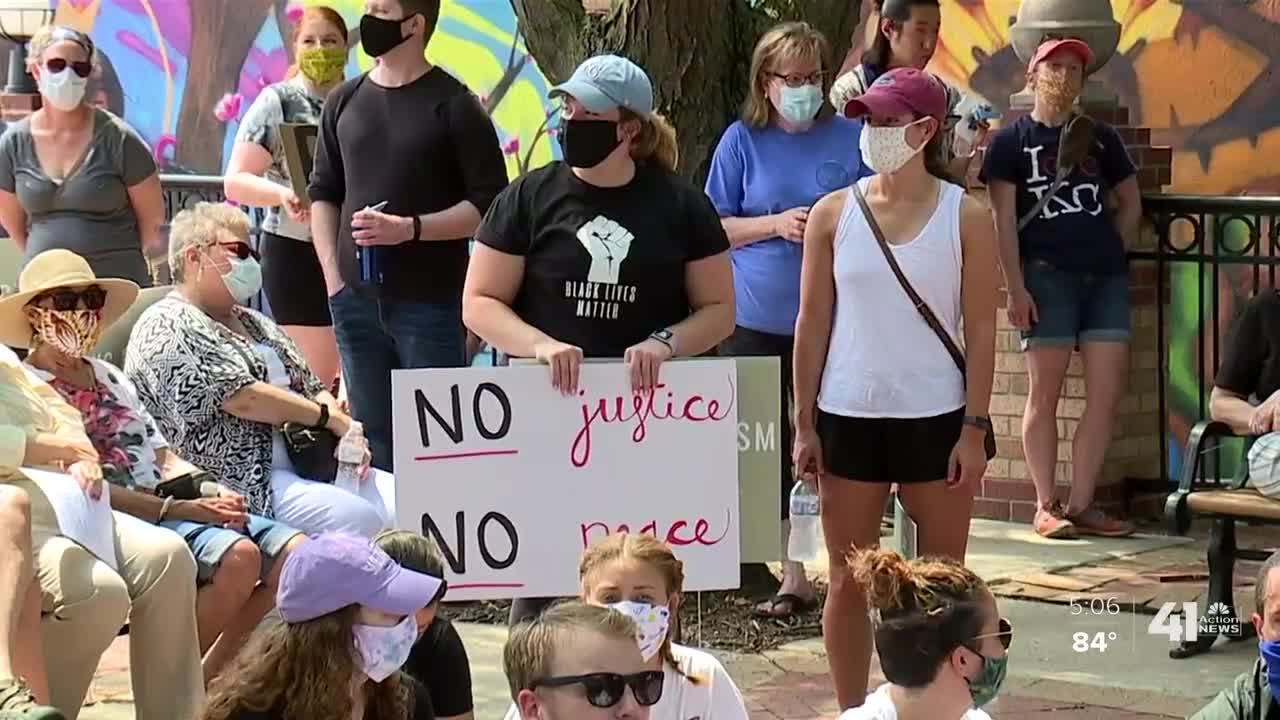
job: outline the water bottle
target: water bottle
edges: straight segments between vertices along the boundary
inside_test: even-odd
[[[791,491],[789,500],[790,512],[790,532],[788,541],[787,556],[789,560],[799,562],[811,562],[817,560],[820,543],[820,529],[819,498],[805,483],[797,481]]]
[[[378,259],[378,249],[373,246],[357,246],[356,251],[359,263],[361,283],[368,285],[380,285],[382,281],[382,273]]]
[[[349,430],[340,440],[337,450],[338,467],[334,484],[339,488],[355,494],[359,494],[360,476],[360,467],[364,458],[366,444],[364,440],[362,422],[352,421]]]

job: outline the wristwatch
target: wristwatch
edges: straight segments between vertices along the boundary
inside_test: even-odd
[[[970,425],[981,429],[988,433],[993,433],[993,425],[989,417],[975,416],[965,416],[962,421],[964,425]]]
[[[665,328],[660,330],[653,332],[649,337],[660,342],[668,347],[673,357],[677,354],[676,347],[676,337],[670,329]]]
[[[316,423],[310,427],[314,429],[321,429],[326,428],[330,418],[330,411],[328,405],[324,403],[316,402],[319,408],[320,416]]]

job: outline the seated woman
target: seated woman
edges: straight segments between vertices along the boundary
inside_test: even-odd
[[[402,670],[427,688],[436,717],[440,720],[474,720],[472,688],[469,659],[461,637],[448,619],[438,614],[445,587],[442,583],[441,592],[429,604],[417,613],[418,637]],[[444,577],[444,562],[437,544],[433,539],[405,530],[388,530],[374,538],[374,543],[402,567],[437,578]]]
[[[990,715],[979,709],[997,695],[1006,673],[1013,628],[999,615],[996,601],[983,580],[955,560],[940,557],[908,561],[888,549],[854,550],[846,562],[860,586],[867,589],[869,607],[875,611],[874,639],[882,670],[888,682],[867,697],[864,703],[843,713],[839,720],[895,720],[900,717],[927,717],[939,720],[990,720]]]
[[[648,669],[662,671],[665,676],[662,698],[650,710],[650,720],[681,720],[696,717],[706,720],[746,720],[748,715],[739,691],[719,661],[709,653],[673,643],[669,635],[671,619],[678,616],[684,575],[682,564],[666,544],[647,534],[618,533],[599,541],[586,550],[580,562],[581,600],[586,604],[610,607],[630,617],[635,623],[642,657]],[[508,712],[505,720],[519,720],[518,710],[514,705]]]
[[[246,498],[248,512],[274,519],[311,535],[338,530],[370,537],[391,524],[393,496],[392,476],[369,468],[367,450],[357,494],[299,473],[280,428],[289,422],[342,438],[353,422],[307,366],[295,344],[266,316],[240,305],[260,291],[262,276],[256,253],[248,243],[249,221],[241,211],[223,203],[201,203],[178,214],[171,223],[169,259],[176,283],[175,291],[146,310],[135,325],[127,348],[125,369],[174,451]]]
[[[403,568],[365,538],[330,532],[304,544],[284,562],[277,602],[282,622],[256,635],[250,645],[214,683],[200,720],[352,720],[433,720],[429,696],[415,681],[398,671],[407,658],[418,631],[415,616],[444,588],[441,580]]]
[[[14,353],[3,346],[10,335],[0,328],[0,483],[15,485],[29,496],[31,545],[44,602],[40,632],[47,664],[50,702],[69,720],[76,719],[101,657],[128,619],[135,712],[138,720],[167,720],[194,717],[204,699],[195,617],[196,569],[188,548],[176,534],[120,513],[110,513],[110,535],[115,557],[100,558],[62,534],[50,496],[31,477],[38,473],[51,491],[63,491],[65,498],[100,498],[103,490],[98,454],[86,437],[79,414],[50,387],[25,369]]]
[[[206,682],[236,653],[254,627],[273,606],[279,560],[306,538],[298,531],[267,518],[245,513],[243,496],[212,484],[207,496],[199,494],[199,471],[173,454],[124,373],[105,361],[85,357],[108,327],[124,313],[138,293],[137,286],[126,280],[97,279],[86,260],[67,250],[50,250],[36,256],[21,274],[18,294],[0,302],[0,325],[17,330],[26,336],[6,338],[12,346],[30,348],[25,364],[80,412],[91,443],[103,460],[104,479],[116,486],[109,497],[113,508],[181,534],[197,560],[200,589],[197,596],[200,644]],[[166,483],[187,482],[188,493],[162,499]]]

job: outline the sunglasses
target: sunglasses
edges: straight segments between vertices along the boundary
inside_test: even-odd
[[[656,704],[662,697],[664,673],[660,671],[646,671],[629,675],[624,675],[613,673],[596,673],[574,676],[552,677],[533,683],[532,690],[541,687],[563,687],[578,684],[583,686],[588,702],[595,708],[609,708],[618,704],[622,699],[625,689],[629,686],[638,704],[647,707]]]
[[[1010,622],[1004,618],[999,618],[998,631],[994,633],[988,633],[975,636],[972,640],[980,640],[989,637],[997,637],[1004,650],[1008,651],[1012,643],[1012,636],[1013,630]]]
[[[252,258],[256,261],[260,259],[259,253],[248,244],[242,241],[234,242],[219,242],[218,245],[230,251],[236,257],[240,260],[245,260]]]
[[[54,75],[62,72],[69,66],[75,74],[81,78],[88,78],[92,71],[93,67],[91,62],[87,61],[69,61],[63,58],[50,58],[45,63],[46,70]]]
[[[82,307],[89,310],[100,310],[104,307],[107,295],[101,287],[94,285],[80,290],[72,289],[62,289],[43,294],[34,299],[34,304],[41,305],[46,299],[51,301],[54,311],[71,311]]]

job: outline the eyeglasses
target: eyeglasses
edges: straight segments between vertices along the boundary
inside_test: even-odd
[[[994,633],[988,633],[975,636],[972,640],[980,640],[989,637],[997,637],[1003,648],[1007,651],[1010,647],[1012,643],[1012,634],[1013,630],[1010,622],[1004,618],[999,618],[998,631]]]
[[[797,88],[807,85],[820,85],[825,75],[824,71],[819,71],[807,75],[799,74],[788,74],[770,73],[770,75],[776,78],[782,79],[788,87]]]
[[[624,675],[613,673],[595,673],[583,675],[547,678],[533,683],[532,690],[541,687],[562,687],[578,684],[583,686],[588,702],[595,708],[611,708],[621,701],[625,689],[629,686],[638,704],[648,707],[658,703],[662,696],[664,673],[660,671],[646,671],[629,675]]]
[[[57,74],[62,72],[69,66],[78,77],[87,78],[91,74],[93,67],[91,62],[87,61],[69,61],[63,58],[51,58],[45,61],[45,67],[47,71],[53,74]]]
[[[222,242],[216,243],[221,247],[227,249],[239,259],[243,261],[252,257],[255,261],[260,259],[259,253],[247,243],[242,241],[234,242]]]
[[[106,292],[99,286],[93,285],[80,290],[72,289],[61,289],[43,294],[34,299],[33,303],[38,305],[47,299],[52,301],[53,309],[59,311],[71,311],[83,306],[84,309],[93,310],[100,310],[104,307],[106,299]]]

